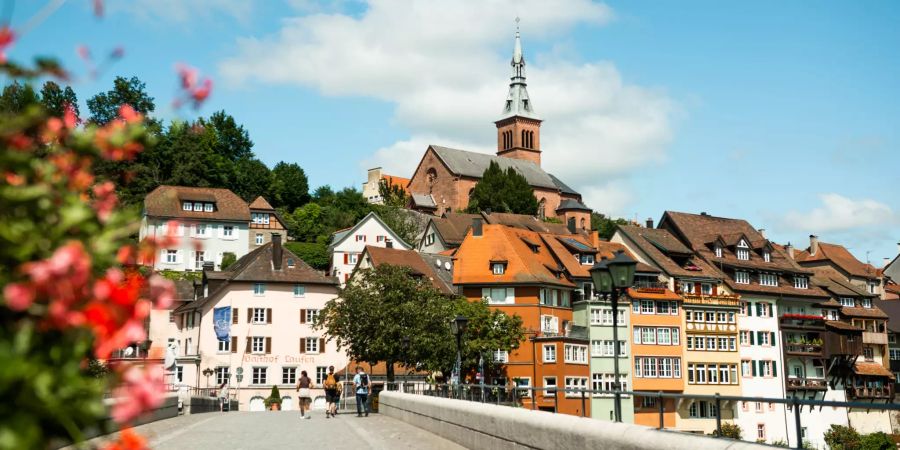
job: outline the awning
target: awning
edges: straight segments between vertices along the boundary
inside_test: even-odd
[[[872,362],[856,362],[853,369],[855,374],[867,376],[881,376],[894,379],[894,375],[880,364]]]

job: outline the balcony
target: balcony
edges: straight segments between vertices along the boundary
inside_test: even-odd
[[[865,344],[880,344],[885,345],[888,343],[887,338],[887,334],[883,333],[875,332],[862,332],[862,342]]]
[[[784,345],[786,353],[790,355],[809,356],[823,356],[823,345],[806,344],[798,343],[788,343]]]
[[[817,331],[824,330],[824,317],[816,315],[796,314],[784,314],[779,319],[781,328],[786,329],[811,330],[815,330]]]
[[[889,399],[893,398],[893,388],[890,386],[884,386],[882,387],[848,387],[847,392],[848,396],[855,399]]]
[[[646,281],[640,280],[642,281],[635,281],[632,287],[636,289],[655,289],[664,290],[668,289],[668,283],[664,282],[652,281]]]
[[[851,341],[850,336],[829,332],[823,334],[824,338],[824,351],[826,356],[849,355],[861,355],[863,351],[863,344],[858,334]]]
[[[683,294],[683,300],[684,304],[689,304],[713,306],[717,306],[740,307],[740,297],[735,295],[707,295]]]
[[[805,378],[788,378],[786,381],[786,386],[787,390],[812,390],[823,391],[827,390],[827,383],[825,379]]]

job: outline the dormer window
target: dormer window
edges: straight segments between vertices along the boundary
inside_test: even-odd
[[[761,273],[759,276],[759,281],[760,285],[767,286],[778,286],[778,279],[777,275],[768,273]]]
[[[506,263],[502,262],[493,262],[491,263],[492,273],[495,275],[501,275],[505,274],[506,267]]]
[[[593,265],[594,263],[594,255],[592,254],[581,254],[580,256],[580,260],[581,264],[586,265]]]
[[[747,244],[744,240],[741,240],[738,245],[736,250],[737,260],[749,260],[750,258],[749,252],[749,248]]]
[[[295,263],[293,258],[288,258],[287,261],[287,267],[290,268],[294,268],[295,264]]]
[[[863,308],[872,308],[872,300],[869,298],[865,298],[861,300],[861,304]]]
[[[204,206],[204,212],[213,212],[213,204],[211,203],[205,203]]]
[[[191,211],[192,209],[192,202],[183,202],[183,210],[186,211]]]
[[[749,284],[750,282],[750,277],[749,272],[743,271],[736,271],[735,274],[735,282],[739,284]]]
[[[714,249],[715,255],[716,257],[721,258],[723,255],[722,247],[717,244]]]
[[[253,224],[270,224],[270,217],[268,213],[252,213],[251,216]]]
[[[868,285],[868,292],[872,294],[875,294],[877,290],[878,284],[879,283],[873,282],[869,282]]]
[[[203,203],[199,202],[194,202],[193,207],[193,211],[198,212],[202,212],[203,210]]]
[[[771,255],[769,251],[768,250],[764,250],[766,251],[763,251],[763,258],[765,262],[771,262]]]
[[[808,289],[808,278],[804,277],[794,277],[793,282],[794,280],[794,288],[801,289]]]
[[[853,307],[855,306],[855,302],[853,298],[845,297],[840,297],[840,302],[843,307]]]

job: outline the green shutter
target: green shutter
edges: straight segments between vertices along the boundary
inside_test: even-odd
[[[750,360],[750,364],[752,369],[752,376],[756,377],[757,375],[757,368],[756,361],[752,360]]]
[[[748,333],[750,337],[750,345],[755,345],[755,339],[754,341],[755,333],[751,331]]]
[[[777,377],[777,368],[776,361],[773,360],[772,363],[772,373],[773,377]]]
[[[776,341],[775,336],[776,338],[775,332],[770,332],[770,342],[773,347],[777,346],[776,345]]]
[[[747,315],[751,317],[753,316],[753,310],[754,304],[750,302],[746,302]]]
[[[761,303],[757,302],[756,304],[755,302],[756,314],[757,316],[761,317],[763,316],[762,311],[762,307]]]
[[[758,342],[761,346],[763,341],[761,337],[762,337],[762,333],[763,332],[759,331],[754,332],[757,334],[757,344]]]
[[[758,371],[760,376],[764,376],[764,365],[762,360],[757,361],[757,362],[759,366]]]
[[[770,303],[768,304],[769,308],[768,309],[769,313],[769,317],[774,317],[774,303]]]

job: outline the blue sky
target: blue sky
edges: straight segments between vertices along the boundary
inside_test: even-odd
[[[896,185],[900,151],[900,62],[895,45],[900,41],[900,5],[895,2],[666,2],[638,1],[601,3],[573,0],[555,4],[534,0],[481,2],[316,1],[163,0],[109,1],[104,19],[93,18],[89,2],[71,0],[18,42],[9,55],[15,59],[34,54],[58,55],[73,71],[85,73],[74,49],[82,43],[99,55],[121,44],[127,56],[96,80],[79,80],[74,86],[82,101],[109,87],[114,75],[139,75],[157,101],[159,117],[191,118],[193,110],[174,111],[168,106],[176,91],[175,62],[190,63],[215,80],[214,94],[199,114],[225,109],[249,130],[258,156],[270,165],[284,159],[304,166],[313,185],[360,186],[367,168],[378,165],[395,174],[407,177],[429,142],[490,152],[496,140],[493,123],[506,96],[515,15],[520,15],[531,97],[544,122],[542,137],[544,166],[581,191],[596,210],[640,220],[659,217],[667,209],[745,218],[779,242],[805,247],[809,233],[817,233],[823,241],[844,243],[860,258],[881,265],[882,258],[896,255],[900,232],[900,205]],[[44,2],[17,2],[12,25],[22,25]]]

